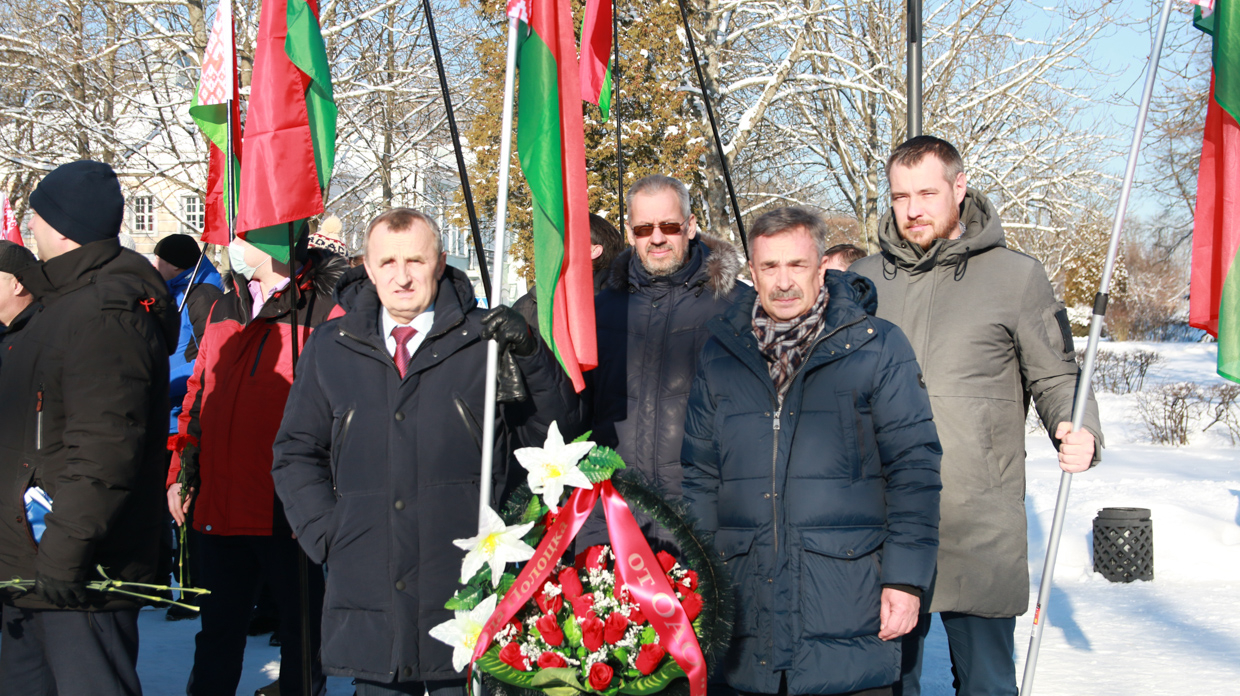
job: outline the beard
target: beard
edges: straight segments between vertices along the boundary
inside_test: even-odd
[[[953,207],[948,218],[939,220],[923,217],[914,220],[901,222],[900,227],[901,236],[925,250],[929,248],[937,239],[948,239],[958,230],[960,218],[958,208]],[[909,228],[918,225],[928,225],[928,229],[924,229],[914,232],[910,232]]]
[[[687,255],[687,246],[677,255],[673,246],[669,242],[662,245],[650,245],[646,251],[655,250],[671,249],[674,253],[661,261],[653,261],[646,257],[639,257],[642,265],[650,277],[660,277],[672,275],[684,267]]]

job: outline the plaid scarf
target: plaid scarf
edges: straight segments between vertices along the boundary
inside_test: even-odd
[[[822,330],[828,298],[828,293],[825,283],[820,290],[818,297],[810,311],[787,322],[780,322],[770,317],[763,308],[760,301],[755,301],[752,318],[753,331],[758,342],[759,350],[768,363],[769,373],[781,399],[789,386],[791,379],[807,357],[813,341]]]

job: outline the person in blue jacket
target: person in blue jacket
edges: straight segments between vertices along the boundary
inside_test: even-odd
[[[938,538],[941,451],[926,390],[911,346],[897,326],[872,316],[876,304],[872,283],[852,273],[827,270],[825,222],[814,212],[791,206],[762,214],[749,232],[750,266],[757,294],[707,323],[711,337],[704,347],[689,400],[682,453],[684,497],[702,532],[712,539],[735,584],[737,613],[731,647],[715,677],[742,694],[843,694],[888,695],[900,675],[900,638],[917,624],[920,597],[933,579]]]
[[[222,292],[223,285],[219,272],[207,258],[203,258],[197,242],[188,234],[173,234],[160,239],[154,250],[154,264],[166,284],[176,306],[180,309],[181,323],[180,337],[175,351],[170,357],[170,402],[172,406],[170,418],[169,435],[177,435],[177,422],[197,354],[197,344],[202,334],[211,304]]]

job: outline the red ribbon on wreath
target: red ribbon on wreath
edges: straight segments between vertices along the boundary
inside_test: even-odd
[[[589,516],[597,500],[602,498],[618,579],[625,585],[660,638],[660,642],[689,678],[691,696],[705,696],[707,684],[705,661],[692,624],[627,504],[608,480],[587,489],[575,489],[555,518],[532,558],[527,562],[508,593],[500,601],[478,637],[471,662],[475,662],[489,649],[494,637],[543,586],[552,571]]]

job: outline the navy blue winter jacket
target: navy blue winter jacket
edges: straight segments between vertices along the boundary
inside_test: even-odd
[[[742,302],[707,325],[713,337],[704,347],[689,403],[683,452],[685,498],[705,533],[711,534],[736,586],[737,617],[733,643],[719,674],[735,689],[773,694],[779,691],[781,672],[786,672],[788,694],[831,694],[889,685],[899,678],[899,642],[878,639],[882,585],[929,586],[934,572],[938,531],[941,452],[928,399],[912,349],[898,327],[868,314],[875,307],[872,283],[854,274],[830,271],[827,280],[830,295],[823,332],[780,403],[751,327],[752,300]]]

